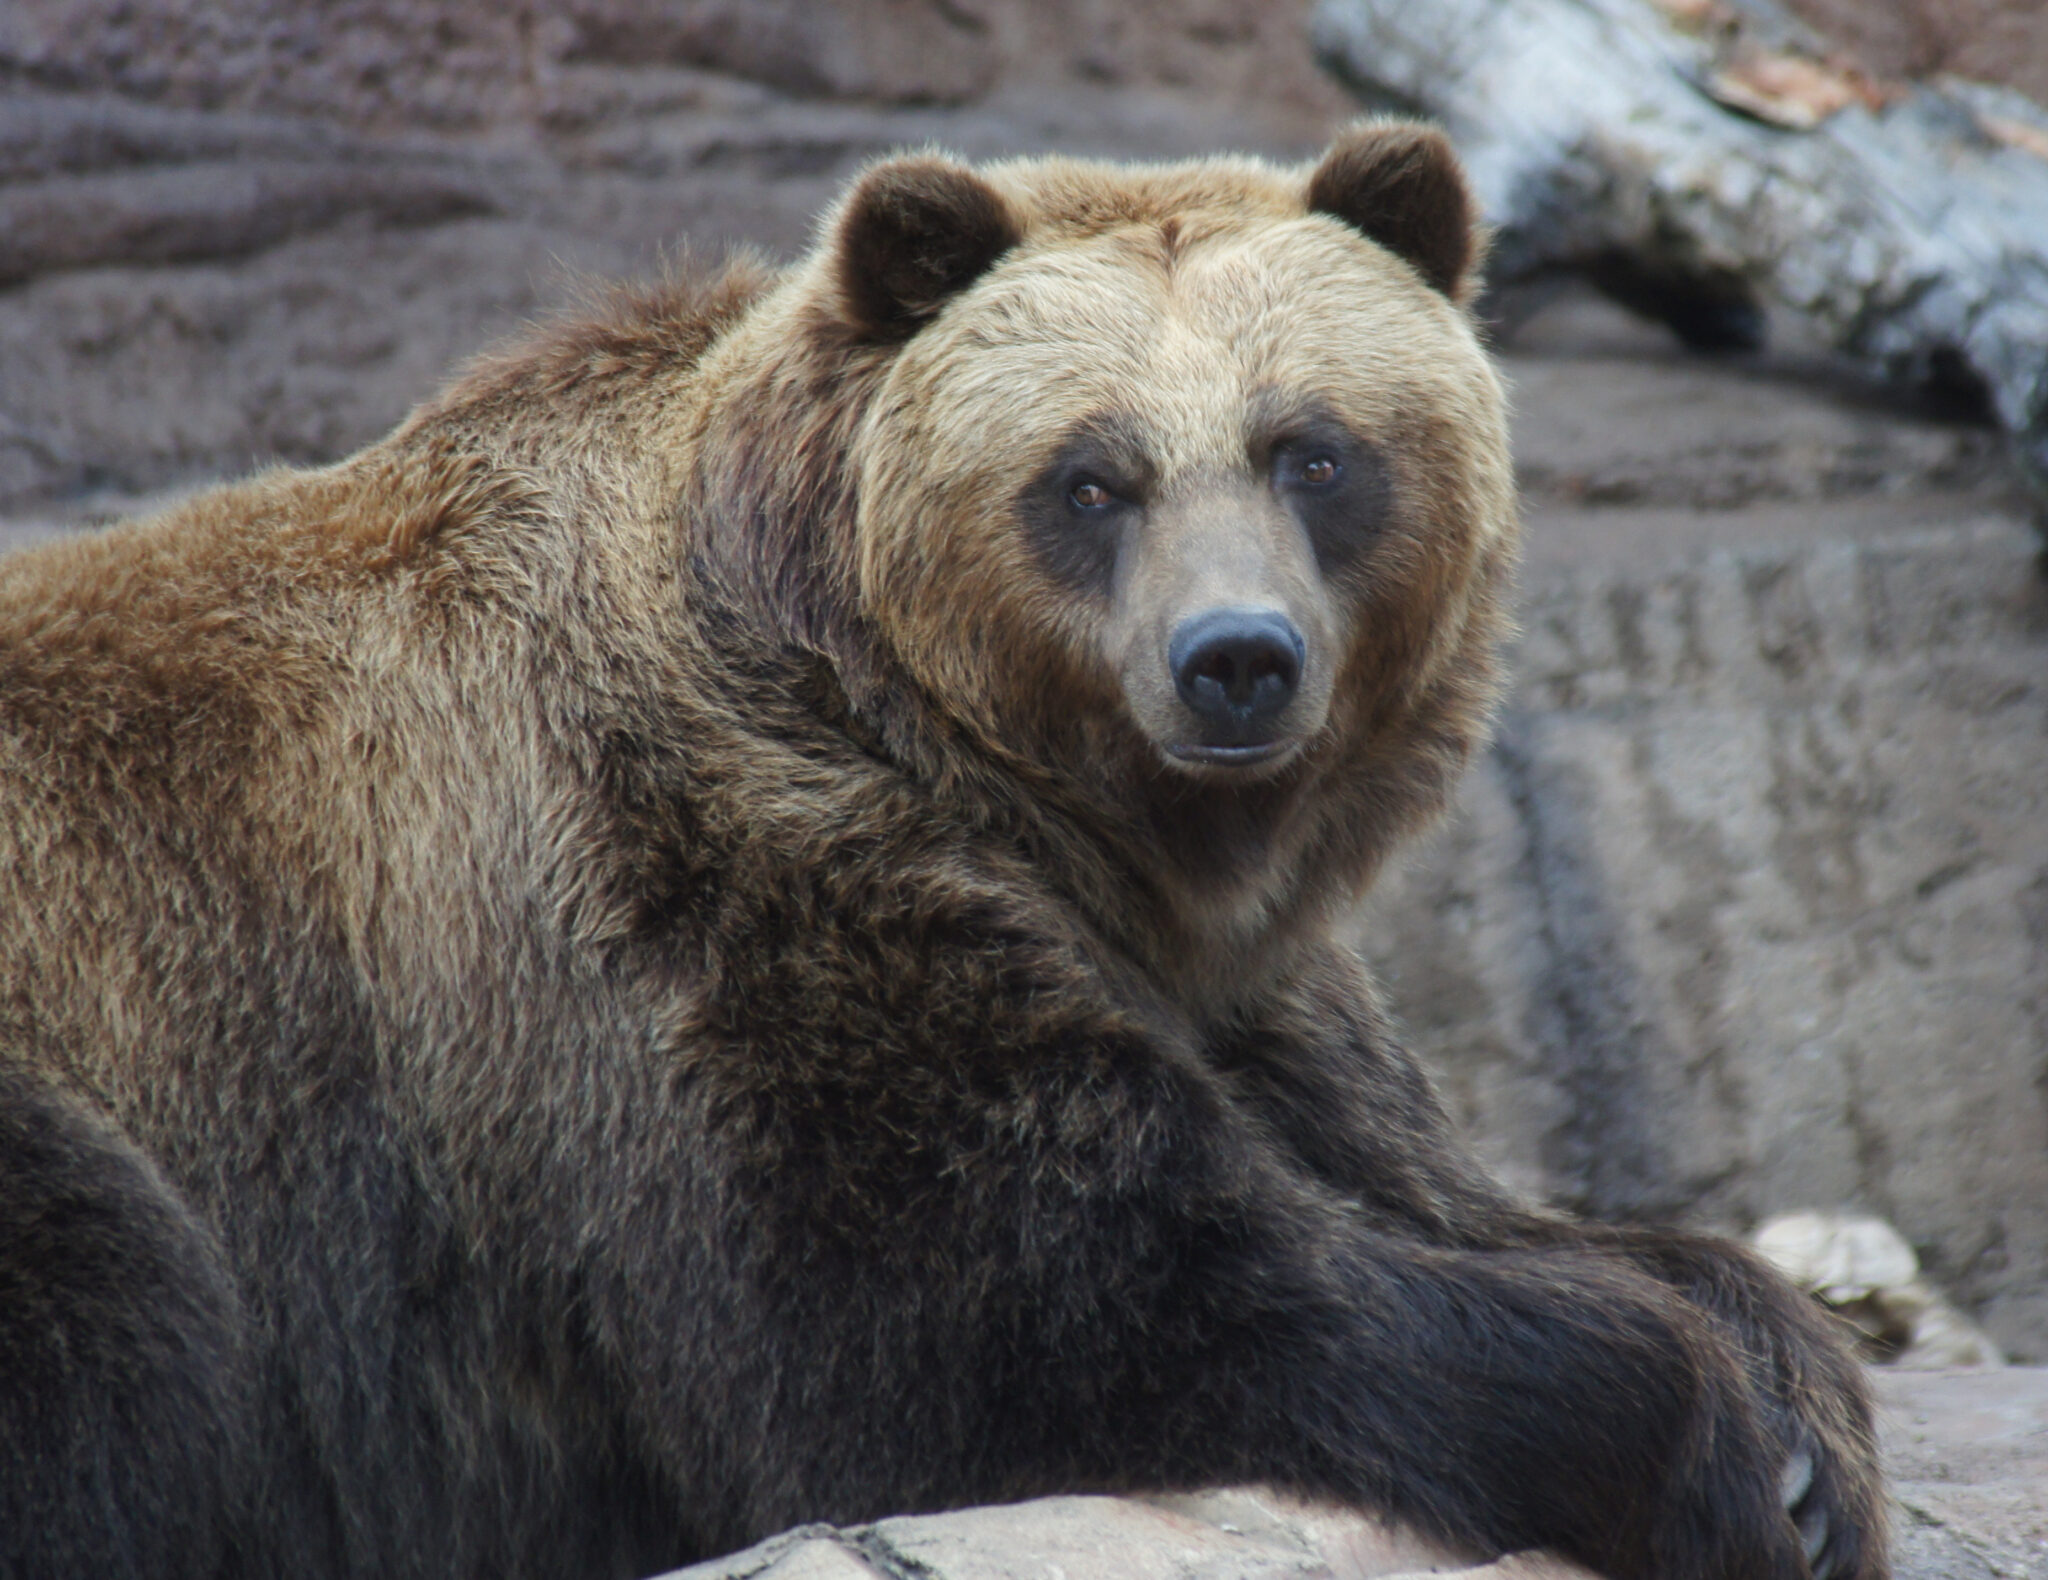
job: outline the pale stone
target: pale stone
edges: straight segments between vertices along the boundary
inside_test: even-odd
[[[776,1558],[748,1580],[877,1580],[877,1571],[843,1546],[832,1540],[815,1539],[804,1541]]]
[[[1777,1216],[1756,1230],[1752,1242],[1788,1278],[1817,1297],[1863,1334],[1873,1356],[1898,1365],[1924,1369],[2003,1365],[2004,1359],[1994,1343],[1921,1278],[1916,1254],[1895,1229],[1880,1219],[1850,1214],[1805,1211]]]
[[[1260,1487],[1137,1499],[1075,1496],[885,1520],[845,1532],[809,1526],[738,1553],[665,1576],[662,1580],[867,1580],[917,1576],[921,1580],[1416,1580],[1430,1575],[1470,1580],[1599,1580],[1581,1568],[1544,1554],[1524,1554],[1484,1564],[1355,1511],[1300,1502]]]
[[[1251,1538],[1171,1510],[1128,1500],[1074,1497],[880,1522],[872,1531],[896,1555],[946,1580],[1209,1580],[1323,1580],[1330,1570],[1308,1551]]]
[[[1790,1279],[1836,1305],[1864,1297],[1879,1289],[1909,1286],[1919,1278],[1919,1259],[1891,1225],[1871,1217],[1799,1211],[1774,1217],[1756,1230],[1752,1243]]]
[[[1147,1501],[1251,1538],[1303,1551],[1321,1560],[1335,1576],[1375,1576],[1411,1572],[1435,1572],[1470,1567],[1477,1558],[1371,1516],[1325,1504],[1306,1503],[1269,1488],[1249,1487],[1188,1494],[1154,1496]]]

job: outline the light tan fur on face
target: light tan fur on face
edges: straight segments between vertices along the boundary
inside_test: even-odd
[[[1088,188],[1088,167],[1052,162],[996,168],[991,180],[1033,223],[1025,242],[912,341],[892,369],[858,442],[862,590],[904,654],[945,697],[1016,692],[989,654],[1057,653],[1068,688],[1115,693],[1143,734],[1164,750],[1186,726],[1165,661],[1166,639],[1180,618],[1219,603],[1285,611],[1305,637],[1309,658],[1286,728],[1304,743],[1324,727],[1336,682],[1365,642],[1373,607],[1425,596],[1443,601],[1445,652],[1463,623],[1465,595],[1485,559],[1508,548],[1514,527],[1500,455],[1503,415],[1498,388],[1462,311],[1418,283],[1411,268],[1333,218],[1301,213],[1299,178],[1240,161],[1159,174],[1161,212],[1121,187],[1116,202]],[[1126,413],[1146,436],[1157,479],[1136,547],[1123,553],[1107,606],[1051,584],[1010,522],[1015,494],[1082,420],[1105,412]],[[1393,516],[1353,586],[1326,585],[1306,536],[1256,473],[1247,447],[1251,414],[1262,405],[1320,403],[1377,446],[1393,471]],[[979,722],[994,735],[1014,732],[1018,722],[991,699]]]

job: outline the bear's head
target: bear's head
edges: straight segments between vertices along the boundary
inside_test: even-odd
[[[1410,122],[1354,126],[1312,167],[1280,168],[1244,158],[1142,167],[1043,158],[972,168],[930,155],[870,167],[828,221],[821,247],[791,286],[814,348],[798,378],[834,419],[793,439],[789,422],[757,432],[759,442],[842,450],[850,538],[838,572],[863,622],[959,736],[1155,843],[1189,880],[1265,890],[1265,910],[1308,869],[1347,888],[1364,882],[1389,839],[1438,803],[1486,723],[1516,530],[1501,392],[1464,307],[1478,250],[1471,199],[1441,134]]]

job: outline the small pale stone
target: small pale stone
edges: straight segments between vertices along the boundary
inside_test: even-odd
[[[1774,1217],[1759,1228],[1753,1238],[1757,1249],[1794,1282],[1834,1304],[1844,1304],[1883,1289],[1911,1286],[1920,1274],[1918,1260],[1910,1245],[1888,1224],[1876,1218],[1819,1212],[1798,1212]]]
[[[1806,1210],[1773,1218],[1756,1230],[1753,1243],[1789,1279],[1823,1299],[1868,1338],[1872,1354],[1915,1369],[2004,1365],[2004,1357],[1995,1343],[1919,1276],[1918,1259],[1898,1231],[1880,1219]]]

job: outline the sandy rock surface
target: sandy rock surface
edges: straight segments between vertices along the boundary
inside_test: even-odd
[[[2048,1368],[2009,1368],[1972,1371],[1930,1372],[1879,1370],[1877,1376],[1888,1465],[1892,1480],[1898,1580],[2042,1580],[2048,1576]]]
[[[1306,1507],[1257,1488],[1170,1499],[1064,1497],[943,1514],[894,1518],[859,1528],[804,1527],[737,1554],[680,1571],[666,1580],[1052,1580],[1398,1580],[1421,1575],[1455,1575],[1467,1580],[1596,1580],[1579,1567],[1534,1554],[1483,1564],[1344,1511]]]

